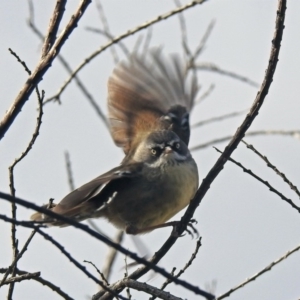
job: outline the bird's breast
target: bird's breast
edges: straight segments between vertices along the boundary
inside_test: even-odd
[[[145,168],[140,177],[134,179],[121,189],[113,200],[108,204],[106,217],[119,228],[124,228],[128,225],[132,225],[138,228],[144,228],[157,225],[164,223],[189,204],[197,189],[198,185],[198,172],[195,162],[192,160],[182,163],[176,163],[167,165],[162,170]]]

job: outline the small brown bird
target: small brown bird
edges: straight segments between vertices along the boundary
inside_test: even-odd
[[[96,178],[70,193],[57,204],[51,205],[50,209],[55,212],[80,221],[90,218],[104,217],[117,227],[131,234],[136,234],[148,232],[156,228],[165,227],[164,223],[189,204],[198,187],[198,173],[197,166],[187,147],[190,135],[189,117],[198,89],[195,79],[186,80],[184,67],[179,58],[174,56],[168,59],[164,58],[159,50],[151,50],[146,56],[144,61],[138,54],[132,55],[129,60],[118,65],[109,80],[108,85],[108,103],[110,127],[112,136],[116,144],[123,148],[126,155],[120,166]],[[37,221],[42,221],[55,226],[65,226],[69,225],[36,212],[30,219]]]
[[[50,209],[57,213],[80,221],[90,218],[104,217],[117,227],[131,234],[144,233],[163,226],[165,222],[189,204],[198,187],[198,173],[196,164],[184,142],[172,131],[163,130],[153,132],[139,144],[130,160],[91,181],[70,193]],[[36,212],[30,219],[37,221],[42,221],[57,226],[66,226],[67,224],[49,218],[45,215]]]

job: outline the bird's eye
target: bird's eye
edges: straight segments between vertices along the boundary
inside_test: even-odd
[[[158,157],[161,153],[162,151],[163,150],[158,147],[154,147],[156,148],[151,148],[151,153],[152,155]]]
[[[176,149],[180,149],[180,143],[175,143],[175,147]]]
[[[157,150],[153,148],[152,147],[151,152],[154,156],[157,155]]]

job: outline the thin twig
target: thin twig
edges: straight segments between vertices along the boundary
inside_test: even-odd
[[[239,162],[231,158],[229,158],[229,160],[241,168],[246,173],[250,175],[260,182],[267,186],[271,192],[272,192],[278,195],[280,198],[288,203],[300,213],[300,207],[299,207],[293,203],[293,201],[285,196],[276,189],[266,181],[264,180],[249,169],[248,169],[245,167]],[[217,152],[222,153],[224,153],[218,149],[214,147]]]
[[[102,5],[100,0],[96,0],[95,2],[97,10],[98,10],[100,20],[101,20],[104,30],[104,31],[110,35],[111,35],[111,33],[107,19]],[[115,65],[116,64],[118,63],[119,59],[117,52],[114,45],[112,45],[110,49]]]
[[[287,178],[285,174],[279,171],[277,167],[270,162],[268,158],[260,153],[254,146],[247,143],[243,140],[242,142],[247,146],[247,148],[251,150],[261,158],[267,165],[270,168],[279,176],[283,179],[284,182],[288,184],[291,189],[292,190],[297,194],[300,199],[300,193],[297,187]]]
[[[64,247],[51,236],[42,231],[40,227],[30,222],[19,221],[0,214],[0,219],[6,222],[13,222],[17,225],[19,225],[25,227],[34,229],[33,233],[34,232],[38,233],[60,250],[62,254],[66,256],[70,261],[72,263],[80,270],[89,278],[102,287],[103,289],[114,297],[119,297],[119,298],[124,300],[128,300],[128,299],[115,293],[113,290],[106,286],[103,282],[99,280],[89,272],[88,272],[84,266],[80,264],[77,260],[72,257],[70,253],[66,251]],[[5,194],[7,196],[3,197],[2,197],[4,194],[0,192],[0,198],[5,199],[5,197],[11,195]],[[22,205],[20,201],[18,201],[22,199],[16,198],[15,197],[16,202],[21,205]],[[30,206],[32,203],[28,202]],[[83,224],[77,223],[81,226]],[[58,219],[60,218],[59,216]],[[9,267],[8,270],[10,269]],[[1,287],[1,282],[0,285]]]
[[[177,284],[181,285],[187,289],[192,291],[196,294],[202,295],[208,299],[214,299],[214,295],[212,295],[200,289],[198,286],[190,284],[190,283],[172,276],[165,270],[154,263],[145,259],[140,257],[135,253],[126,249],[120,245],[115,243],[109,239],[88,227],[86,224],[80,223],[73,219],[60,214],[55,213],[51,210],[36,205],[29,201],[27,201],[17,197],[13,198],[11,195],[1,192],[0,193],[0,198],[9,202],[14,201],[18,204],[24,207],[35,210],[48,216],[73,226],[87,233],[91,236],[98,240],[103,242],[109,246],[116,248],[120,252],[128,256],[139,263],[147,266],[147,268],[152,269],[163,276],[171,279]],[[32,225],[32,222],[22,222],[22,226],[27,227],[33,228],[37,228],[38,232],[44,236],[45,235],[52,243],[57,244],[57,241],[53,240],[53,238],[45,233],[36,226]],[[12,219],[7,217],[3,215],[0,215],[0,219],[12,222]],[[101,285],[96,278],[98,284]],[[15,220],[16,224],[19,222]]]
[[[109,286],[109,281],[108,283],[107,279],[103,273],[103,272],[100,271],[94,263],[90,261],[84,260],[84,262],[91,264],[95,269],[100,276],[104,283],[108,286]]]
[[[290,136],[296,139],[300,140],[300,130],[258,130],[254,131],[246,132],[245,136],[247,137],[251,136],[270,135],[275,135]],[[214,145],[220,143],[225,142],[233,138],[232,137],[231,135],[229,136],[222,137],[220,138],[214,139],[205,143],[197,145],[197,146],[190,147],[190,151],[194,151],[206,148]]]
[[[75,300],[72,298],[67,294],[63,291],[62,292],[61,288],[55,285],[51,282],[47,280],[46,280],[40,276],[38,277],[31,278],[34,280],[48,287],[59,295],[66,300]],[[17,269],[16,268],[16,273],[19,275],[23,275],[28,273],[28,272]],[[0,273],[5,273],[7,270],[7,268],[0,268]]]
[[[196,209],[200,204],[210,187],[212,183],[224,167],[225,164],[230,156],[235,150],[254,120],[264,102],[266,96],[272,83],[278,60],[280,48],[283,32],[286,7],[286,0],[280,0],[278,3],[278,8],[276,14],[276,18],[274,36],[272,42],[268,65],[261,87],[246,118],[238,128],[235,134],[225,149],[224,153],[222,154],[203,180],[194,198],[191,202],[182,218],[180,223],[176,230],[179,236],[183,233],[189,221],[191,220]],[[171,235],[164,244],[154,255],[149,262],[155,264],[159,262],[161,258],[165,256],[177,240],[177,237]],[[140,268],[127,277],[131,279],[135,279],[139,278],[145,274],[151,269],[147,266],[145,266]],[[99,292],[93,296],[93,299],[98,299],[102,296],[102,300],[107,299],[111,299],[110,295]],[[111,288],[119,293],[124,289],[124,286],[118,282]]]
[[[23,86],[15,99],[3,118],[0,123],[0,141],[13,123],[18,114],[20,113],[24,105],[30,96],[37,85],[43,78],[43,77],[52,64],[52,63],[59,53],[62,47],[73,31],[78,25],[79,20],[84,14],[84,13],[91,1],[92,0],[81,0],[79,7],[70,19],[70,20],[57,39],[46,56],[41,60],[37,64],[34,70],[30,76],[26,80]]]
[[[215,84],[211,84],[206,91],[203,91],[205,92],[201,95],[200,95],[198,99],[196,99],[194,105],[196,105],[202,102],[209,97],[215,88]]]
[[[158,16],[154,19],[150,21],[146,22],[141,25],[122,34],[116,37],[112,40],[107,43],[94,52],[89,56],[75,69],[71,75],[65,82],[58,91],[58,92],[47,100],[48,101],[59,98],[66,88],[81,69],[85,67],[87,64],[101,53],[113,45],[117,43],[123,39],[128,37],[132,35],[157,23],[167,19],[183,11],[193,7],[198,4],[202,4],[208,0],[195,0],[181,7],[168,12],[164,14]]]
[[[39,134],[42,122],[42,118],[43,112],[42,104],[44,97],[44,91],[42,91],[42,96],[37,85],[35,89],[37,94],[38,104],[38,114],[36,126],[34,132],[30,141],[25,151],[17,158],[15,160],[9,167],[9,183],[11,194],[14,197],[16,191],[14,181],[14,168],[22,159],[26,157],[29,152],[32,148]],[[16,227],[13,222],[11,225],[11,235],[13,255],[13,260],[17,259],[18,251],[18,242],[16,236]],[[31,72],[30,70],[24,61],[22,61],[20,57],[11,49],[9,49],[10,52],[24,68],[27,73],[31,76]],[[9,287],[8,296],[8,300],[12,299],[13,292],[14,288],[14,282],[13,280]],[[16,205],[13,201],[11,205],[12,209],[12,218],[16,220],[16,209],[17,209]],[[15,264],[12,270],[12,277],[16,276],[15,275],[15,270],[18,264]]]
[[[225,114],[218,116],[214,117],[201,121],[198,122],[192,125],[191,127],[194,128],[209,124],[210,123],[217,122],[231,118],[242,115],[249,111],[249,109],[245,109],[247,110],[243,110],[229,113],[230,114]]]
[[[192,55],[190,48],[189,50],[188,41],[187,33],[186,22],[183,13],[179,13],[181,14],[178,14],[179,24],[180,25],[181,37],[182,46],[184,50],[185,54],[188,59],[191,59]],[[179,7],[183,4],[180,3],[180,0],[173,0],[176,6]]]
[[[57,34],[61,20],[65,11],[65,6],[67,2],[66,0],[57,0],[55,8],[52,14],[48,28],[47,34],[46,34],[43,45],[41,58],[43,59],[48,53],[52,47],[56,39]]]
[[[200,41],[199,45],[198,46],[195,51],[194,55],[193,56],[195,61],[203,51],[208,40],[211,34],[216,22],[214,21],[216,20],[212,20],[208,26],[204,35]]]
[[[87,88],[79,78],[78,76],[75,76],[74,79],[78,87],[91,104],[97,114],[103,122],[106,127],[108,127],[108,123],[105,115],[102,111],[100,107],[97,103],[97,102]],[[44,40],[44,36],[43,35],[40,31],[35,24],[34,17],[34,8],[32,4],[30,1],[30,14],[29,18],[28,23],[29,26],[36,35],[42,40]],[[69,74],[71,74],[72,73],[72,69],[66,59],[60,54],[57,57],[58,59]],[[55,99],[57,100],[59,104],[60,103],[60,99]],[[45,104],[48,102],[46,101],[43,103]]]
[[[70,156],[68,151],[66,151],[65,154],[65,159],[67,174],[69,187],[70,191],[73,191],[75,188],[73,176],[71,163]]]
[[[163,291],[153,286],[149,285],[145,283],[138,282],[138,281],[127,278],[124,278],[123,281],[124,285],[129,288],[129,287],[136,290],[145,292],[145,293],[159,297],[160,299],[169,300],[184,300],[181,298],[177,297],[173,295],[168,292]]]
[[[252,86],[257,88],[259,85],[258,83],[242,75],[229,71],[222,69],[216,65],[212,63],[193,63],[195,64],[191,64],[190,67],[199,71],[209,71],[214,72],[218,74],[223,75],[239,80]]]
[[[7,278],[10,273],[16,265],[18,261],[19,260],[20,260],[23,255],[26,251],[30,243],[36,232],[36,230],[33,230],[24,245],[20,252],[19,252],[14,260],[10,266],[7,270],[7,271],[4,275],[0,283],[0,288],[3,285]],[[16,220],[12,218],[12,220]]]
[[[124,257],[125,267],[124,280],[126,280],[128,276],[128,267],[127,260],[127,256]],[[126,290],[127,296],[130,300],[132,297],[132,295],[131,295],[129,286],[127,286]]]
[[[37,272],[33,273],[29,273],[22,275],[14,277],[11,277],[3,282],[3,285],[19,282],[23,281],[24,280],[30,280],[32,279],[40,276],[40,272]]]
[[[299,251],[300,247],[300,245],[298,246],[284,254],[283,256],[276,260],[271,263],[263,269],[251,277],[246,279],[246,280],[234,288],[231,289],[225,293],[217,297],[216,300],[220,300],[225,298],[237,290],[243,287],[249,283],[253,281],[263,274],[270,270],[276,265],[289,257],[289,256],[297,251]]]
[[[109,251],[105,258],[103,267],[102,268],[104,276],[106,277],[108,281],[109,281],[112,270],[113,265],[116,259],[118,252],[115,248],[109,248]],[[124,232],[122,231],[118,231],[115,238],[114,237],[114,242],[118,244],[121,244],[124,236]]]
[[[100,34],[112,40],[114,39],[114,36],[111,34],[105,31],[100,29],[87,26],[86,29],[88,31],[95,33]],[[115,45],[118,45],[125,55],[126,57],[130,57],[130,52],[126,45],[120,41]],[[48,100],[49,102],[49,99]]]
[[[189,260],[186,264],[183,269],[182,269],[175,275],[174,275],[176,268],[173,268],[172,272],[171,273],[174,277],[178,278],[186,271],[188,267],[192,265],[192,263],[196,257],[197,254],[200,248],[201,244],[201,237],[197,240],[196,245],[196,247]],[[160,289],[163,290],[172,282],[171,280],[167,279],[163,284]],[[154,296],[149,299],[149,300],[153,300],[156,299],[156,296]]]

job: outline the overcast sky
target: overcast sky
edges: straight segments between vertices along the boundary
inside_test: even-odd
[[[202,237],[202,245],[195,262],[181,278],[202,287],[216,279],[216,295],[221,294],[254,274],[299,244],[300,218],[296,211],[261,184],[229,162],[214,182],[194,216],[198,221],[197,227]],[[61,105],[51,102],[45,106],[41,132],[31,152],[15,169],[16,195],[40,205],[54,197],[58,202],[69,190],[64,157],[65,151],[69,151],[74,175],[75,186],[79,186],[119,164],[123,156],[122,151],[114,145],[105,126],[76,85],[72,83],[61,96]],[[195,50],[210,21],[215,20],[215,26],[203,52],[199,58],[199,62],[211,62],[224,69],[247,77],[260,84],[267,66],[275,24],[277,1],[261,0],[210,0],[185,12],[189,46]],[[250,130],[300,130],[300,106],[299,102],[300,80],[300,1],[289,1],[279,62],[271,89],[259,114]],[[0,1],[1,26],[0,61],[1,90],[0,117],[4,115],[25,82],[27,75],[21,66],[7,49],[12,48],[26,63],[33,70],[40,57],[41,42],[27,25],[29,14],[27,1]],[[19,268],[30,272],[41,271],[44,278],[52,281],[76,299],[84,299],[97,291],[95,284],[76,268],[55,248],[41,237],[37,235],[19,264]],[[258,88],[237,80],[210,72],[199,72],[199,81],[202,87],[200,96],[214,83],[215,88],[211,95],[193,110],[191,124],[208,118],[249,108],[255,98]],[[229,299],[298,299],[300,295],[300,253],[296,253],[254,282],[232,295]],[[162,0],[129,0],[125,1],[107,0],[102,2],[113,35],[118,35],[175,8],[173,1]],[[8,166],[24,151],[34,130],[37,114],[37,100],[34,92],[0,144],[0,191],[9,192]],[[274,163],[295,184],[300,186],[300,140],[285,136],[258,136],[245,138]],[[87,27],[103,28],[94,1],[64,46],[61,53],[74,68],[107,41],[105,37],[86,30]],[[106,246],[73,228],[51,228],[46,231],[57,239],[78,261],[88,260],[93,262],[101,269],[107,250]],[[79,75],[102,109],[106,112],[107,80],[114,67],[111,51],[107,50],[85,67]],[[289,188],[256,155],[241,144],[232,156],[268,181],[299,205],[299,200]],[[178,15],[152,26],[151,46],[163,46],[165,53],[182,53]],[[233,134],[245,116],[241,115],[229,120],[193,129],[191,147],[214,139]],[[178,270],[185,265],[194,250],[196,241],[187,236],[179,239],[168,255],[159,264],[170,272],[175,265]],[[33,281],[16,284],[14,299],[61,299],[52,291]],[[39,87],[45,91],[47,98],[55,94],[69,76],[57,60],[44,77]],[[220,155],[211,147],[192,153],[198,165],[200,180],[204,177]],[[54,1],[33,1],[36,25],[42,32],[46,32]],[[0,221],[1,244],[0,249],[0,268],[10,265],[11,256],[10,225]],[[150,255],[159,249],[170,233],[170,229],[162,229],[141,237]],[[199,299],[195,295],[178,286],[173,285],[168,288],[177,296],[189,299]],[[78,1],[69,1],[60,29],[63,28],[78,5]],[[119,256],[111,283],[123,276],[124,256]],[[140,36],[145,38],[145,30],[122,41],[131,50]],[[116,229],[102,220],[97,220],[97,224],[106,234],[113,236]],[[23,245],[30,233],[27,229],[18,229],[19,245]],[[157,275],[151,278],[147,277],[140,279],[158,287],[163,279]],[[32,211],[18,207],[18,219],[27,220]],[[10,214],[10,205],[0,199],[0,214]],[[126,236],[123,247],[136,251],[131,238]],[[7,292],[7,287],[0,289],[0,298],[5,299]],[[120,57],[124,58],[121,48],[115,47]],[[222,150],[227,144],[214,144]],[[135,299],[149,299],[138,294]],[[173,219],[180,219],[182,212]],[[90,271],[97,275],[91,267],[87,266]]]

